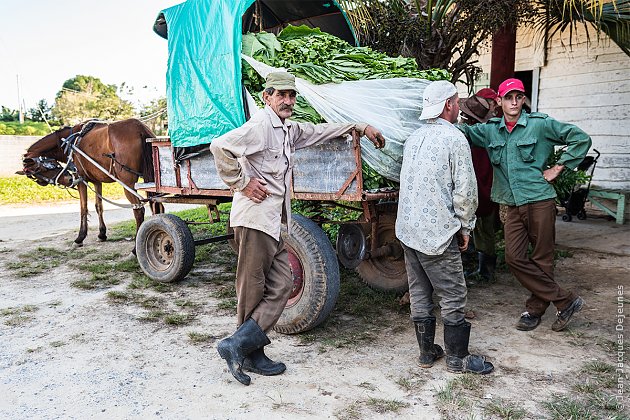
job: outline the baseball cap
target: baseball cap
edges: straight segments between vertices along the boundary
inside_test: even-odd
[[[490,88],[483,88],[478,91],[475,95],[475,96],[491,100],[495,100],[498,96],[497,92]]]
[[[265,88],[273,88],[277,90],[292,90],[297,91],[295,83],[295,76],[287,72],[272,72],[267,75],[266,80]]]
[[[523,83],[518,79],[513,78],[509,78],[502,82],[499,86],[498,91],[498,95],[503,98],[508,92],[516,90],[524,93],[525,89]]]
[[[442,80],[443,81],[435,81],[429,84],[425,89],[423,93],[423,107],[420,119],[422,120],[436,118],[443,112],[445,101],[457,93],[456,87],[450,82]]]

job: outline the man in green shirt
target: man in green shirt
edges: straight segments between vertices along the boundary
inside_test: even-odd
[[[554,304],[557,310],[557,318],[551,327],[555,331],[561,331],[566,327],[573,314],[581,310],[584,300],[573,292],[563,289],[555,282],[553,269],[556,209],[555,204],[556,191],[551,184],[563,170],[572,170],[583,160],[591,145],[591,139],[585,132],[573,125],[557,121],[545,114],[536,112],[529,114],[522,111],[526,98],[523,83],[517,79],[506,79],[499,87],[499,103],[505,115],[501,118],[492,118],[487,123],[459,127],[474,146],[486,147],[493,167],[494,178],[491,195],[492,201],[508,206],[504,228],[505,236],[505,258],[510,270],[520,283],[532,293],[526,302],[526,309],[515,327],[520,330],[528,331],[536,328],[550,303]],[[554,147],[566,145],[567,149],[553,168],[546,168],[546,162]],[[532,251],[528,256],[528,247],[531,243]]]

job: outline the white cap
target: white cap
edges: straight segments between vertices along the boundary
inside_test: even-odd
[[[457,93],[457,89],[451,82],[442,80],[440,81],[435,81],[429,84],[425,89],[423,93],[423,104],[422,113],[420,117],[420,120],[430,119],[438,117],[443,111],[446,100],[450,98]]]

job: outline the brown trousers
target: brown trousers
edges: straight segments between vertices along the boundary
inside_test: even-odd
[[[254,319],[262,330],[266,332],[273,328],[283,311],[290,295],[293,284],[288,258],[282,238],[278,241],[264,232],[244,227],[234,227],[234,232],[238,255],[236,278],[237,308],[237,317],[239,326],[249,318]]]
[[[555,228],[556,213],[555,200],[551,199],[520,206],[508,206],[504,227],[505,239],[505,258],[511,272],[524,287],[532,293],[526,303],[526,309],[531,315],[542,316],[551,302],[560,310],[566,309],[576,297],[575,293],[562,288],[554,281],[554,266]],[[531,255],[527,256],[529,243],[532,247]]]

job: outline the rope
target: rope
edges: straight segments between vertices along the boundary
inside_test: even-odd
[[[139,209],[144,207],[146,203],[146,199],[143,199],[144,203],[134,204],[128,204],[118,203],[110,200],[106,198],[100,194],[96,192],[96,190],[89,185],[85,180],[82,180],[82,184],[83,182],[96,196],[110,204],[117,206],[122,208]]]

